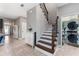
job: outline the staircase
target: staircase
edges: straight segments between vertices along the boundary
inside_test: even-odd
[[[52,24],[51,28],[41,34],[41,36],[39,40],[36,44],[36,47],[39,49],[41,49],[40,53],[42,51],[43,52],[44,50],[45,54],[46,52],[48,56],[50,54],[53,55],[54,54],[57,44],[57,35],[58,33],[57,30],[58,32],[57,28],[58,24],[57,26],[58,22],[58,17],[59,19],[58,15],[54,24]],[[48,12],[44,3],[41,3],[40,6],[43,11],[44,15],[45,15],[49,25],[48,16]]]
[[[51,47],[54,47],[55,49],[57,42],[56,37],[53,38],[54,40],[53,39],[54,44],[52,45],[52,29],[51,31],[47,31],[43,32],[41,38],[40,36],[40,40],[37,42],[36,46],[41,49],[47,51],[49,53],[53,54],[54,52],[53,48]],[[55,35],[54,33],[53,35]]]
[[[53,55],[56,49],[57,43],[57,33],[58,35],[57,28],[57,24],[58,20],[57,22],[58,18],[58,15],[55,23],[56,24],[52,24],[52,28],[51,28],[48,30],[42,33],[40,38],[36,45],[36,46],[44,51]]]

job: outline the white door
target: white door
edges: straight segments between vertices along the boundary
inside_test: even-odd
[[[22,38],[25,39],[26,33],[26,22],[22,22]]]
[[[27,26],[26,19],[24,18],[20,18],[20,29],[21,33],[20,31],[21,37],[23,39],[27,38],[26,37],[26,30]]]
[[[19,26],[15,25],[14,24],[13,33],[14,38],[18,38],[18,27]]]
[[[6,35],[9,35],[10,33],[10,25],[4,25],[4,31]]]

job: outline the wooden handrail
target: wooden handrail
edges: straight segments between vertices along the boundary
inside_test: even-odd
[[[43,11],[45,16],[46,16],[47,22],[48,20],[48,11],[46,7],[45,3],[40,3],[40,6],[42,10]]]
[[[44,2],[43,4],[48,15],[48,11]]]
[[[56,21],[56,36],[58,32],[58,22],[59,16],[57,16]]]
[[[52,28],[52,49],[54,53],[55,50],[55,46],[56,44],[55,43],[58,31],[58,22],[59,16],[57,16],[55,25],[54,25],[56,28],[56,32],[55,30],[54,32]],[[53,25],[52,26],[53,28]]]
[[[33,48],[35,48],[36,44],[36,32],[34,32],[34,44]]]

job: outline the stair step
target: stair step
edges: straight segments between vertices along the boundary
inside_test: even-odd
[[[47,43],[52,43],[52,41],[50,40],[39,39],[42,41],[49,42]],[[55,40],[55,44],[57,44],[57,40]]]
[[[40,41],[48,42],[49,43],[53,43],[51,42],[53,41],[49,40],[40,39]],[[57,44],[57,40],[53,40],[55,41],[55,44]]]
[[[51,39],[46,37],[40,37],[40,39],[43,39],[52,41],[52,37]],[[56,38],[57,37],[53,37],[56,39],[53,41],[57,41]]]
[[[52,32],[52,30],[47,30],[49,31],[44,31],[47,32]]]
[[[41,34],[52,35],[52,33],[44,33],[46,32],[43,33]]]
[[[52,41],[51,43],[39,40],[38,42],[48,46],[52,46]],[[56,46],[56,43],[58,42],[54,42],[54,46]]]
[[[44,33],[41,35],[45,36],[49,36],[52,37],[52,36],[52,34],[49,34]],[[56,37],[57,37],[56,33],[55,35],[54,33],[53,36]]]
[[[47,31],[42,33],[48,34],[49,33],[50,34],[55,33],[53,34],[57,34],[55,29],[54,31],[53,29],[53,32]]]
[[[40,39],[52,40],[52,39],[45,37],[40,37]]]
[[[51,46],[52,46],[52,43],[47,42],[39,40],[38,42]]]
[[[46,42],[52,43],[52,41],[51,40],[39,39]]]
[[[53,54],[54,52],[52,49],[45,47],[39,44],[36,45],[36,46],[44,50]]]
[[[52,37],[52,34],[41,34],[44,36],[48,36]]]
[[[40,42],[37,43],[48,48],[52,49],[52,46],[47,45]]]
[[[40,36],[43,37],[51,39],[53,38],[50,36],[42,36],[44,35]]]
[[[51,33],[53,32],[45,31],[47,32],[43,32],[46,33]]]

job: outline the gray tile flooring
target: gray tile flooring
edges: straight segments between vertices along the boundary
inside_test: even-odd
[[[23,40],[21,40],[13,39],[7,36],[5,39],[5,44],[1,46],[0,47],[0,56],[45,56],[45,55],[35,49],[34,49],[26,44]]]

